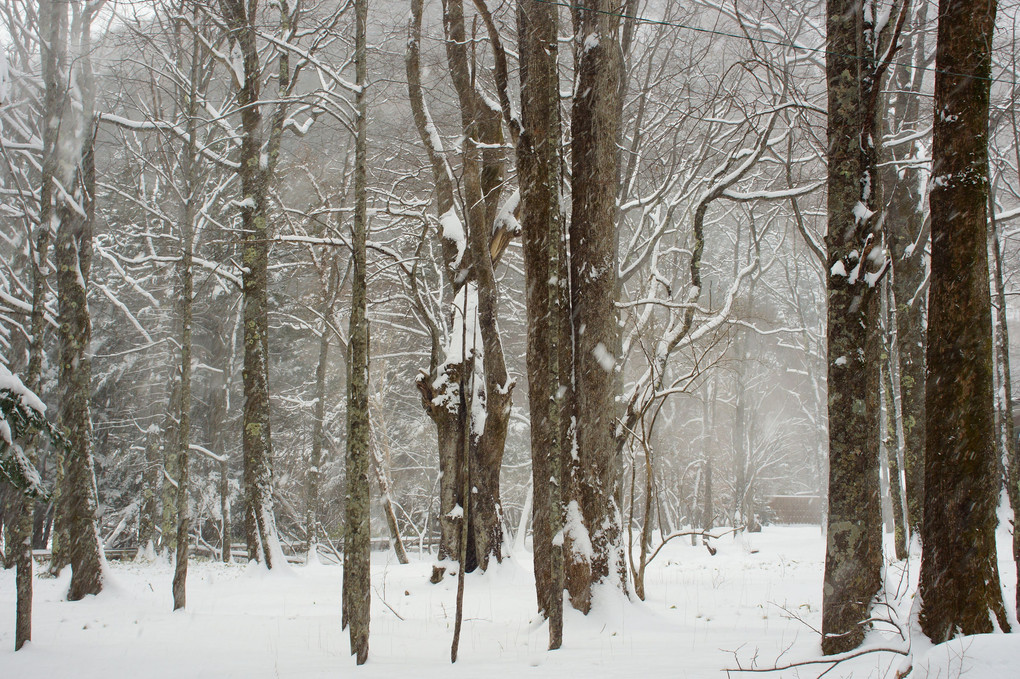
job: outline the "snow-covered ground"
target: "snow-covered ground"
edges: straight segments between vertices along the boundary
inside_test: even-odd
[[[817,527],[767,527],[760,534],[715,540],[716,555],[682,537],[672,541],[649,567],[646,577],[647,600],[626,602],[621,596],[605,596],[588,618],[569,611],[564,625],[564,649],[547,652],[547,628],[537,620],[529,554],[518,554],[485,574],[467,576],[464,628],[457,665],[448,663],[455,611],[456,579],[430,585],[431,559],[412,558],[411,565],[397,565],[389,553],[373,553],[373,604],[369,663],[356,669],[339,625],[340,567],[328,565],[297,566],[269,574],[257,567],[196,562],[190,568],[187,611],[171,613],[171,566],[166,563],[111,563],[104,593],[73,604],[63,600],[69,575],[36,580],[34,641],[22,651],[13,653],[14,571],[0,571],[0,677],[36,677],[41,679],[242,677],[249,679],[277,677],[480,677],[718,677],[737,665],[768,667],[818,655],[824,541]],[[963,675],[983,679],[1020,676],[1020,635],[990,635],[918,651],[916,676],[949,678]],[[889,653],[872,653],[841,665],[827,676],[892,677],[903,660]],[[895,632],[874,632],[867,641],[872,645],[905,645]],[[767,676],[815,677],[827,668],[823,665],[773,673]],[[1011,599],[1014,578],[1011,560],[1003,563],[1003,578]],[[911,577],[900,578],[902,566],[890,568],[889,583],[909,582]],[[908,601],[898,606],[905,618]]]

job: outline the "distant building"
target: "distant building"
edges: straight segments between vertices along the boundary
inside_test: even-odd
[[[766,514],[773,523],[784,524],[804,524],[821,525],[825,508],[822,496],[816,495],[776,495],[769,497],[767,503]]]

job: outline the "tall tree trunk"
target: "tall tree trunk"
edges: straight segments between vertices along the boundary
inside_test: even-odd
[[[621,50],[617,34],[619,20],[613,5],[606,0],[585,0],[577,16],[576,33],[581,47],[577,66],[578,80],[572,115],[572,215],[570,225],[571,310],[575,325],[574,382],[577,412],[585,420],[575,429],[580,471],[580,505],[584,526],[570,525],[571,531],[586,529],[592,545],[589,582],[582,583],[571,603],[584,612],[590,611],[593,584],[609,581],[626,593],[626,565],[622,544],[622,519],[618,503],[619,473],[616,439],[617,422],[615,349],[618,345],[617,312],[615,306],[617,271],[615,219],[618,156],[616,150],[620,106]]]
[[[85,150],[82,159],[82,173],[73,198],[79,202],[77,206],[66,205],[66,199],[58,208],[60,223],[56,243],[57,278],[59,303],[60,367],[59,377],[63,392],[61,423],[66,428],[71,445],[67,457],[64,489],[67,497],[68,553],[73,571],[67,599],[74,601],[102,590],[102,559],[97,522],[98,504],[92,446],[92,427],[90,409],[91,387],[91,360],[88,353],[91,336],[91,323],[87,300],[87,285],[91,260],[92,212],[91,198],[94,185],[94,166],[92,160],[92,129],[88,129]]]
[[[460,105],[461,122],[465,137],[462,152],[462,189],[466,222],[466,261],[470,269],[470,280],[464,284],[465,313],[469,313],[471,292],[477,295],[475,318],[469,321],[478,331],[482,347],[471,347],[476,351],[473,363],[480,376],[470,381],[477,391],[468,399],[484,406],[484,421],[479,421],[477,405],[468,415],[472,434],[470,449],[465,453],[472,457],[472,478],[470,498],[461,497],[459,503],[463,508],[470,501],[470,516],[463,564],[469,571],[475,567],[486,569],[490,558],[502,560],[503,532],[499,480],[512,401],[513,382],[507,371],[498,328],[498,290],[493,269],[494,261],[503,250],[493,240],[497,205],[502,187],[502,154],[498,147],[503,143],[502,115],[485,104],[475,81],[474,54],[469,55],[462,0],[447,0],[444,4],[447,60]],[[473,335],[465,341],[475,343]]]
[[[351,653],[359,666],[368,659],[370,611],[370,507],[369,462],[370,429],[368,395],[369,361],[369,334],[367,314],[367,280],[366,257],[367,221],[367,55],[366,38],[367,0],[355,0],[356,37],[355,56],[357,83],[360,88],[356,96],[357,117],[355,175],[354,179],[355,205],[352,239],[353,264],[351,314],[349,321],[349,342],[346,469],[347,493],[343,580],[343,623],[349,627]]]
[[[458,97],[463,132],[461,205],[454,200],[454,178],[425,105],[420,83],[420,41],[422,2],[413,0],[406,61],[409,94],[414,120],[433,168],[442,233],[444,288],[453,293],[450,314],[454,328],[450,336],[459,336],[458,324],[463,324],[465,311],[470,315],[468,323],[479,331],[468,340],[479,350],[475,364],[479,379],[469,380],[476,388],[475,402],[479,405],[470,417],[473,436],[466,452],[458,447],[461,437],[459,396],[456,391],[467,362],[462,346],[441,346],[440,321],[419,295],[419,305],[429,321],[432,346],[429,372],[420,374],[417,383],[424,407],[436,425],[440,458],[440,563],[432,570],[434,583],[445,573],[444,559],[459,560],[467,571],[486,568],[490,558],[502,559],[503,535],[499,480],[512,399],[513,381],[507,373],[497,322],[498,291],[493,270],[508,241],[508,231],[495,223],[503,182],[503,115],[489,106],[474,80],[474,49],[466,34],[462,0],[444,2],[447,63]],[[463,497],[462,461],[458,455],[472,456],[473,482],[469,499]],[[466,540],[462,540],[460,522],[465,514],[471,517]],[[503,56],[497,35],[489,31],[497,57]],[[471,511],[461,512],[470,501]]]
[[[879,294],[875,286],[885,270],[877,231],[880,187],[878,183],[876,139],[880,139],[877,99],[882,75],[875,62],[880,55],[870,5],[865,12],[864,0],[827,0],[828,175],[827,284],[828,290],[827,329],[828,357],[829,489],[826,562],[823,588],[822,649],[826,655],[850,650],[863,642],[872,599],[881,585],[882,544],[881,504],[879,470],[880,424],[879,416],[880,352],[878,318]]]
[[[193,299],[194,295],[193,262],[196,210],[194,203],[197,181],[195,174],[197,150],[196,140],[197,88],[201,54],[199,41],[194,39],[191,57],[191,75],[187,100],[188,136],[182,151],[182,168],[185,190],[185,198],[181,223],[181,257],[178,270],[181,284],[180,311],[180,345],[181,391],[177,449],[178,460],[176,564],[172,585],[175,611],[186,606],[186,583],[188,566],[190,521],[188,497],[189,475],[192,339]]]
[[[1009,628],[1003,604],[996,561],[995,530],[1000,477],[994,435],[993,354],[987,252],[988,168],[988,120],[992,38],[997,1],[940,0],[936,62],[932,190],[930,196],[932,257],[927,354],[925,480],[924,516],[921,529],[923,547],[919,591],[922,602],[920,616],[921,630],[937,644],[961,634],[974,634]]]
[[[32,256],[32,282],[31,342],[25,384],[31,391],[39,391],[44,353],[46,281],[50,268],[48,264],[49,243],[52,236],[50,225],[54,217],[53,184],[58,168],[58,139],[59,123],[66,96],[66,90],[62,78],[66,66],[67,20],[66,11],[58,12],[55,1],[41,0],[39,11],[39,26],[42,32],[40,43],[44,91],[43,114],[47,123],[43,127],[43,151],[39,211],[39,227]],[[34,566],[31,541],[32,531],[30,516],[35,503],[31,498],[15,496],[14,534],[10,538],[16,547],[16,615],[15,650],[20,650],[26,642],[31,640]],[[25,452],[31,456],[32,449],[30,445]]]
[[[68,556],[73,570],[67,598],[73,601],[101,591],[103,584],[102,555],[97,522],[98,501],[92,445],[91,398],[91,320],[86,296],[91,263],[96,181],[94,155],[94,143],[97,121],[93,116],[94,105],[91,59],[91,22],[96,6],[86,4],[75,14],[76,66],[72,80],[73,88],[81,97],[81,110],[72,112],[73,121],[64,121],[75,131],[72,139],[61,138],[61,145],[71,157],[65,157],[58,176],[67,194],[56,203],[59,223],[55,246],[59,308],[60,363],[59,378],[63,393],[60,421],[67,431],[70,447],[67,457],[64,489],[67,499]]]
[[[243,78],[238,93],[238,106],[241,114],[242,136],[238,170],[241,186],[241,210],[244,313],[243,409],[242,430],[245,530],[249,559],[261,560],[267,568],[273,568],[282,557],[276,530],[273,508],[273,490],[268,371],[268,267],[270,240],[268,216],[268,194],[271,166],[276,157],[271,148],[263,155],[262,113],[260,99],[262,72],[257,42],[258,0],[220,0],[231,39],[241,51]],[[285,69],[285,57],[281,54],[281,74]],[[285,83],[280,82],[280,90],[286,90]]]
[[[895,311],[898,365],[898,388],[903,436],[904,475],[906,480],[907,523],[911,534],[917,534],[921,521],[923,497],[925,430],[924,390],[925,370],[925,300],[923,286],[926,274],[923,231],[924,227],[922,160],[926,152],[920,142],[891,147],[885,154],[888,160],[904,164],[889,163],[881,172],[883,191],[887,197],[884,227],[888,250],[892,263],[892,304]],[[928,3],[920,1],[910,35],[904,36],[904,44],[891,78],[893,93],[888,95],[887,109],[888,130],[895,135],[908,133],[920,126],[920,89],[924,71],[920,66],[924,59],[924,32]]]
[[[562,645],[563,557],[563,441],[561,435],[563,367],[560,363],[560,267],[562,256],[559,189],[561,127],[559,110],[558,47],[558,8],[536,0],[525,0],[519,4],[517,13],[521,75],[521,101],[522,127],[518,145],[518,172],[523,209],[523,242],[525,263],[528,341],[527,356],[531,429],[534,569],[539,610],[549,619],[549,649],[557,649]]]
[[[1015,527],[1020,514],[1020,469],[1013,415],[1013,402],[1010,369],[1009,346],[1010,341],[1007,317],[1007,300],[1004,286],[1002,252],[997,221],[994,216],[994,196],[989,197],[989,234],[993,259],[993,272],[994,306],[996,310],[994,335],[995,339],[996,395],[998,417],[996,439],[998,445],[997,456],[1002,460],[1005,473],[1004,479],[1010,504],[1014,511],[1014,528],[1012,532],[1012,548],[1015,565],[1020,583],[1020,531]],[[1020,585],[1015,592],[1016,600],[1020,603]]]

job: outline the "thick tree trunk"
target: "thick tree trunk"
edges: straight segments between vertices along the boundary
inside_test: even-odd
[[[613,5],[605,0],[588,0],[582,4],[575,27],[579,42],[578,81],[572,115],[572,212],[570,232],[571,309],[575,327],[574,380],[577,414],[584,419],[575,430],[580,469],[580,497],[570,499],[580,502],[583,527],[567,518],[570,530],[586,530],[591,543],[591,568],[589,582],[580,584],[571,604],[585,612],[590,609],[593,584],[606,582],[626,592],[626,566],[622,543],[622,520],[618,502],[619,476],[616,405],[618,328],[615,302],[617,275],[615,217],[618,156],[615,143],[618,136],[621,65],[621,51],[617,35],[618,18]]]
[[[490,558],[502,559],[503,533],[499,489],[499,478],[510,412],[513,383],[507,372],[497,324],[498,291],[492,267],[505,248],[508,233],[494,224],[502,188],[504,144],[501,112],[490,108],[476,86],[466,33],[462,0],[444,2],[447,62],[457,92],[465,141],[462,148],[462,206],[455,204],[452,173],[425,106],[420,84],[420,41],[422,2],[413,1],[406,62],[409,92],[415,123],[433,167],[440,218],[444,225],[442,238],[445,284],[454,295],[450,315],[455,336],[466,312],[469,324],[479,333],[468,338],[469,347],[441,346],[438,318],[431,321],[432,353],[429,372],[416,380],[426,410],[436,424],[440,458],[440,559],[459,560],[467,571],[486,568]],[[460,447],[461,417],[457,387],[462,379],[474,385],[476,407],[470,419],[471,443],[467,449]],[[470,455],[472,474],[471,508],[466,508],[463,493],[463,455]],[[476,351],[476,380],[464,374],[467,359],[465,348]],[[464,217],[456,238],[447,232],[446,223],[460,222]],[[432,572],[435,583],[447,569],[440,562]],[[471,515],[465,539],[461,539],[461,519]]]
[[[95,6],[84,5],[76,17],[76,50],[75,91],[80,97],[80,110],[72,110],[63,124],[68,126],[69,139],[61,136],[60,145],[63,156],[57,175],[67,195],[57,201],[58,228],[55,245],[59,307],[60,366],[58,379],[63,393],[60,418],[70,443],[66,458],[64,482],[67,534],[67,553],[73,570],[67,598],[73,601],[101,591],[103,584],[103,561],[97,523],[98,500],[92,444],[91,399],[91,320],[86,296],[91,263],[96,181],[94,145],[97,122],[94,116],[90,28]],[[66,20],[64,12],[57,8],[55,14]]]
[[[936,58],[934,143],[931,197],[932,267],[929,296],[926,399],[925,498],[921,534],[924,547],[920,572],[921,630],[938,644],[961,633],[974,634],[1009,628],[1000,590],[995,543],[996,513],[1000,480],[994,433],[993,356],[987,252],[988,164],[988,118],[992,36],[997,2],[988,0],[977,3],[954,0],[940,0]]]
[[[879,412],[880,367],[877,284],[882,260],[876,229],[879,191],[875,142],[879,135],[876,100],[879,85],[872,61],[876,50],[874,28],[861,0],[829,0],[827,4],[828,167],[827,290],[829,466],[827,545],[823,592],[822,649],[827,655],[856,648],[865,636],[871,603],[881,584],[881,504],[879,470],[880,427]]]
[[[526,0],[518,6],[517,18],[521,64],[521,98],[522,128],[518,146],[518,171],[523,210],[523,241],[525,265],[528,339],[527,355],[531,433],[533,489],[533,552],[538,608],[549,620],[549,649],[557,649],[562,645],[563,557],[563,440],[561,436],[563,367],[560,363],[560,267],[562,256],[559,189],[561,127],[559,110],[558,47],[558,9],[553,5],[533,0]]]

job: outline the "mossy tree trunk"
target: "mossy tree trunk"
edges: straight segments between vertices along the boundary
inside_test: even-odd
[[[260,560],[268,569],[275,566],[274,560],[280,558],[273,508],[273,491],[268,364],[268,268],[271,233],[268,216],[268,195],[271,173],[272,154],[263,149],[263,115],[260,93],[263,74],[257,41],[259,6],[258,0],[221,0],[220,4],[231,41],[241,52],[243,78],[238,87],[237,96],[241,119],[242,133],[238,172],[241,186],[241,209],[244,314],[243,331],[244,338],[242,436],[245,531],[249,559]],[[287,51],[280,54],[280,71],[289,78]],[[282,92],[287,90],[285,81],[278,84]],[[281,15],[286,14],[285,3],[280,3]]]
[[[880,243],[880,194],[876,140],[880,139],[879,92],[889,53],[888,45],[897,41],[905,14],[900,6],[894,6],[884,32],[877,36],[873,18],[878,14],[868,0],[828,0],[826,71],[828,98],[828,148],[827,303],[829,464],[827,542],[823,590],[822,651],[828,655],[856,648],[864,640],[872,599],[881,585],[882,546],[881,504],[879,470],[880,433],[881,343],[879,323],[879,283],[888,265]]]

